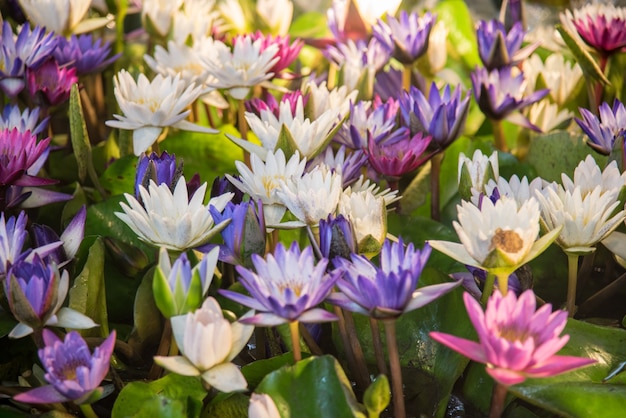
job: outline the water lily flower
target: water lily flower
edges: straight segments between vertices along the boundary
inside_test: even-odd
[[[393,0],[385,2],[374,0],[333,0],[331,7],[327,12],[327,17],[328,25],[336,40],[343,42],[347,40],[359,40],[367,38],[371,31],[371,26],[376,23],[378,19],[385,15],[395,15],[401,3],[401,0]]]
[[[503,177],[499,177],[496,179],[489,179],[485,185],[483,190],[472,189],[471,202],[479,208],[481,205],[481,199],[485,197],[490,197],[497,193],[498,198],[503,197],[515,200],[519,208],[528,200],[535,197],[536,191],[541,190],[547,182],[538,177],[529,182],[525,175],[520,179],[515,173],[509,180]]]
[[[42,386],[14,396],[15,401],[35,404],[42,403],[59,403],[71,401],[76,404],[88,404],[98,400],[104,395],[104,388],[99,385],[107,374],[116,339],[116,333],[114,329],[100,346],[96,347],[92,354],[84,339],[75,331],[70,331],[62,340],[52,331],[44,328],[43,335],[45,346],[38,351],[39,358],[46,372],[44,376],[49,385]]]
[[[170,154],[166,151],[163,151],[160,156],[154,152],[148,155],[144,153],[139,157],[136,171],[135,182],[135,197],[141,200],[140,185],[147,189],[151,180],[157,185],[167,184],[172,192],[183,172],[183,166],[182,161],[177,161],[175,154]]]
[[[489,199],[483,199],[480,208],[467,201],[462,201],[461,205],[457,205],[458,215],[458,222],[454,220],[453,225],[459,237],[461,244],[434,240],[429,242],[432,247],[464,264],[484,269],[498,276],[508,277],[512,272],[533,259],[546,249],[556,238],[561,228],[555,229],[538,239],[540,211],[538,201],[534,198],[527,201],[519,207],[514,199],[502,197],[494,203]],[[502,280],[500,285],[506,285],[506,281]]]
[[[531,105],[525,109],[525,113],[530,123],[538,128],[542,132],[549,132],[556,129],[565,129],[574,117],[573,113],[567,109],[559,109],[558,105],[554,103],[550,103],[547,99],[544,99]]]
[[[598,4],[587,4],[579,8],[572,11],[568,10],[561,14],[561,20],[570,22],[576,29],[581,38],[590,46],[603,56],[609,56],[619,51],[626,46],[626,8],[608,4],[596,3]]]
[[[213,45],[215,50],[213,55],[201,57],[203,63],[215,80],[210,83],[210,87],[227,90],[234,99],[243,100],[248,94],[252,87],[263,84],[274,75],[271,71],[272,67],[281,59],[277,54],[280,46],[274,44],[265,46],[262,39],[254,40],[252,36],[243,35],[233,39],[233,50],[217,39]]]
[[[293,97],[296,101],[295,114],[292,110],[292,102],[283,100],[279,105],[279,113],[278,117],[269,109],[260,111],[260,116],[246,111],[245,117],[251,129],[261,142],[260,146],[238,138],[228,137],[233,141],[252,154],[257,154],[264,160],[268,151],[275,151],[278,147],[283,146],[283,151],[287,152],[289,148],[295,147],[298,152],[304,157],[311,158],[321,152],[331,140],[338,127],[341,120],[337,109],[328,109],[316,119],[305,118],[303,96]],[[286,135],[287,141],[291,146],[286,148],[283,144]]]
[[[242,6],[238,0],[223,0],[218,3],[218,7],[221,19],[226,22],[220,27],[220,33],[229,32],[238,34],[242,34],[250,32],[248,28],[248,23],[244,12]]]
[[[0,214],[0,277],[4,277],[8,263],[14,263],[22,253],[24,248],[25,241],[28,235],[26,228],[27,216],[25,212],[21,210],[17,217],[13,216],[6,218],[3,210]]]
[[[280,414],[273,400],[270,396],[266,394],[262,394],[252,393],[248,409],[248,418],[281,418]]]
[[[430,246],[426,244],[422,250],[415,249],[412,242],[405,247],[401,237],[397,243],[392,243],[387,239],[383,245],[380,255],[380,267],[375,266],[367,257],[352,254],[350,260],[338,258],[333,261],[343,273],[336,283],[339,292],[332,293],[326,300],[343,308],[382,320],[397,318],[403,314],[419,308],[427,304],[461,284],[459,281],[428,286],[417,288],[418,281],[431,252]]]
[[[370,140],[368,143],[367,155],[370,166],[378,173],[386,177],[391,181],[396,181],[403,175],[413,171],[426,162],[433,155],[426,151],[433,137],[427,135],[423,135],[422,131],[412,136],[407,128],[402,128],[395,132],[394,139],[385,139],[378,141]]]
[[[51,58],[36,69],[26,69],[26,77],[28,92],[35,101],[42,105],[51,106],[56,106],[63,103],[69,99],[72,86],[78,82],[78,77],[76,72],[76,68],[70,67],[63,68],[59,66],[55,59]]]
[[[27,252],[12,264],[8,263],[6,277],[3,282],[5,294],[9,304],[10,311],[19,322],[8,335],[12,338],[19,338],[29,335],[36,329],[40,330],[46,326],[55,326],[76,329],[86,329],[98,326],[90,318],[70,308],[62,307],[69,289],[69,275],[67,271],[59,272],[57,265],[45,263],[37,253],[30,257]]]
[[[215,223],[218,224],[226,220],[230,219],[230,223],[220,232],[225,243],[219,246],[219,260],[234,265],[243,265],[247,267],[251,267],[251,254],[264,254],[266,247],[266,231],[262,200],[242,202],[238,204],[228,203],[222,213],[221,213],[211,206],[210,211]]]
[[[225,23],[220,14],[215,1],[195,0],[186,0],[183,7],[175,10],[171,18],[171,27],[169,32],[169,36],[177,45],[182,46],[189,43],[194,47],[199,43],[204,42],[210,36],[214,34],[222,34],[225,30],[224,25]]]
[[[141,5],[141,18],[144,29],[145,28],[159,36],[165,38],[170,31],[174,15],[183,3],[183,0],[142,0]]]
[[[290,0],[258,0],[256,4],[256,11],[267,26],[272,34],[280,36],[278,37],[287,35],[292,20],[294,4]]]
[[[409,127],[412,135],[419,132],[432,137],[430,147],[440,151],[446,148],[462,134],[469,110],[469,102],[470,98],[469,91],[462,99],[460,85],[452,93],[449,85],[446,85],[441,92],[433,81],[428,98],[418,89],[412,85],[409,92],[403,91],[399,102],[401,113],[405,126]]]
[[[336,109],[341,120],[350,112],[351,104],[355,102],[359,91],[353,89],[351,90],[346,86],[339,86],[329,90],[325,80],[318,84],[313,80],[306,84],[303,90],[309,97],[306,112],[312,120],[316,120],[329,109]]]
[[[329,294],[337,279],[336,275],[326,273],[327,259],[322,259],[316,265],[311,247],[306,247],[302,252],[295,241],[288,249],[279,242],[273,254],[268,254],[265,259],[258,254],[251,255],[255,272],[242,266],[236,266],[240,282],[251,296],[247,296],[230,290],[219,290],[220,294],[241,304],[257,311],[256,315],[240,320],[241,322],[258,326],[274,326],[295,321],[307,323],[316,323],[337,320],[336,316],[319,306]]]
[[[277,192],[281,180],[293,177],[300,178],[304,172],[306,159],[301,160],[298,151],[287,160],[282,149],[275,152],[267,152],[265,163],[255,154],[251,154],[250,168],[240,161],[235,161],[235,165],[240,173],[240,180],[226,174],[227,179],[244,193],[248,193],[253,200],[262,200],[266,226],[273,227],[279,224],[287,209],[282,200],[278,197]]]
[[[343,188],[347,187],[357,181],[361,175],[363,167],[367,164],[368,158],[366,153],[362,150],[358,150],[350,152],[346,155],[346,147],[342,144],[336,151],[330,146],[326,148],[323,152],[307,162],[307,171],[310,171],[319,166],[326,168],[341,175]]]
[[[563,186],[566,190],[571,191],[578,186],[584,196],[594,190],[599,185],[602,193],[615,191],[619,194],[626,185],[626,172],[621,172],[615,161],[611,161],[605,166],[604,170],[601,170],[594,158],[590,155],[586,155],[588,156],[578,164],[574,171],[573,179],[571,179],[563,172],[561,178]]]
[[[353,190],[354,185],[346,189],[340,198],[337,209],[337,213],[346,217],[353,225],[355,232],[358,253],[375,254],[379,252],[387,234],[387,215],[386,206],[388,204],[383,196],[378,196],[370,190]]]
[[[282,78],[286,76],[282,73],[298,56],[304,44],[304,42],[298,39],[291,43],[289,35],[278,36],[266,35],[259,31],[252,35],[252,40],[262,39],[262,44],[261,49],[262,51],[272,45],[278,46],[278,50],[275,55],[280,59],[268,70],[276,77]],[[269,0],[264,3],[276,3],[272,0]],[[281,9],[281,15],[285,12]],[[261,3],[260,2],[257,5],[257,9]]]
[[[5,20],[2,27],[2,48],[0,48],[0,89],[8,96],[12,98],[16,97],[26,86],[25,73],[27,68],[36,69],[53,54],[58,42],[58,38],[52,33],[45,34],[45,28],[38,26],[31,30],[30,25],[23,25],[16,37],[9,22]]]
[[[489,71],[515,65],[527,57],[536,49],[539,44],[532,44],[524,48],[521,48],[525,33],[525,31],[521,22],[516,22],[508,31],[505,27],[504,23],[496,19],[486,20],[479,21],[477,28],[477,38],[479,55],[483,64]]]
[[[247,389],[247,383],[239,368],[231,362],[239,353],[248,341],[255,327],[238,322],[231,323],[225,318],[219,305],[213,297],[207,297],[199,310],[171,318],[173,333],[177,344],[180,349],[182,356],[155,356],[153,361],[171,372],[185,376],[200,376],[207,383],[216,389],[223,392],[243,391]],[[247,314],[242,318],[250,318]]]
[[[342,257],[348,259],[352,253],[356,253],[357,244],[355,231],[353,225],[345,216],[329,214],[326,219],[320,219],[319,224],[319,242],[320,252],[324,258],[328,259],[333,266],[335,257]]]
[[[341,174],[320,168],[316,168],[299,178],[292,177],[286,180],[280,180],[280,185],[276,192],[277,196],[294,216],[303,223],[310,226],[317,226],[320,220],[326,218],[329,214],[334,213],[337,207],[339,199],[343,191]]]
[[[485,187],[489,180],[498,180],[499,176],[499,169],[498,154],[496,150],[489,156],[484,155],[481,150],[476,149],[471,159],[461,152],[459,156],[458,173],[458,177],[459,193],[463,199],[468,200],[475,193],[479,194],[485,191]]]
[[[87,208],[83,205],[77,212],[68,224],[60,236],[51,228],[47,225],[33,224],[31,225],[33,249],[36,252],[48,263],[53,262],[60,268],[74,259],[78,251],[84,237],[84,230],[87,213]]]
[[[244,197],[244,192],[237,187],[225,176],[219,176],[215,178],[211,188],[210,195],[213,198],[222,195],[226,193],[231,193],[234,195],[230,202],[234,204],[238,204],[242,202]],[[236,176],[231,176],[233,179],[240,180],[240,176],[234,175]]]
[[[426,52],[427,63],[427,67],[426,69],[431,76],[435,76],[445,67],[447,60],[447,43],[449,30],[443,21],[437,21],[432,28],[429,37],[429,46]]]
[[[186,86],[181,77],[164,77],[159,74],[151,81],[143,74],[139,74],[137,82],[127,70],[121,70],[114,78],[114,91],[117,102],[125,116],[113,114],[117,120],[110,120],[105,122],[107,126],[133,131],[133,152],[138,156],[149,148],[159,137],[165,127],[172,127],[190,131],[216,134],[217,130],[191,123],[184,119],[192,112],[188,108],[204,91],[202,87],[193,85]]]
[[[417,13],[408,13],[404,10],[400,14],[399,20],[393,16],[388,14],[385,21],[378,19],[377,23],[373,27],[373,36],[386,45],[389,49],[394,51],[394,57],[400,62],[404,64],[410,64],[414,62],[426,52],[428,48],[431,30],[436,20],[436,16],[427,11],[421,18]]]
[[[567,322],[567,312],[560,310],[552,312],[552,304],[546,304],[536,310],[535,294],[531,290],[527,290],[517,297],[514,292],[508,292],[505,297],[496,291],[490,298],[484,313],[478,301],[468,294],[464,293],[464,302],[470,319],[478,334],[479,343],[440,332],[430,332],[431,338],[473,360],[487,365],[486,371],[495,381],[505,386],[521,383],[528,378],[539,378],[552,376],[593,364],[595,360],[579,357],[556,355],[558,351],[566,345],[569,339],[568,335],[560,336]]]
[[[20,5],[26,15],[33,25],[43,26],[48,30],[61,35],[69,34],[78,29],[78,26],[86,15],[91,5],[91,0],[58,0],[48,1],[26,0],[19,0]]]
[[[617,140],[619,145],[623,144],[626,127],[626,110],[623,104],[616,98],[611,108],[608,103],[604,102],[598,108],[599,116],[584,108],[579,108],[582,119],[574,118],[577,123],[590,140],[585,143],[596,151],[604,155],[609,155],[613,151]]]
[[[377,96],[372,102],[366,101],[358,101],[355,103],[350,103],[348,119],[341,126],[333,140],[350,148],[358,150],[361,149],[365,150],[369,141],[372,140],[378,142],[387,137],[397,128],[396,123],[397,115],[400,109],[398,101],[394,98],[390,98],[383,102]]]
[[[505,119],[522,126],[535,130],[538,128],[531,124],[528,120],[520,114],[515,112],[543,98],[549,93],[548,89],[539,90],[525,97],[526,81],[523,73],[514,68],[507,67],[490,71],[483,68],[476,68],[471,75],[474,96],[482,112],[489,118],[496,121]]]
[[[200,262],[192,268],[186,253],[181,253],[172,265],[167,249],[162,247],[159,252],[159,258],[152,284],[155,303],[165,318],[170,318],[192,312],[199,308],[207,295],[217,263],[219,251],[217,247],[206,253]]]
[[[563,107],[571,97],[583,75],[580,65],[576,62],[570,62],[566,61],[564,55],[559,53],[549,54],[544,63],[538,54],[533,54],[522,63],[522,68],[527,81],[527,94],[532,94],[536,89],[537,81],[542,77],[542,84],[549,87],[550,91],[549,96],[558,106]]]
[[[119,202],[124,212],[115,212],[116,216],[124,222],[141,240],[153,245],[176,251],[184,251],[204,244],[224,227],[225,223],[215,225],[207,207],[212,205],[221,211],[234,195],[229,193],[211,199],[206,207],[203,202],[207,186],[204,182],[189,200],[185,178],[181,176],[172,192],[167,184],[158,185],[152,181],[147,189],[140,185],[140,193],[143,205],[133,196],[127,193],[124,195],[128,203]]]
[[[46,129],[49,118],[48,116],[39,121],[40,109],[37,107],[31,109],[27,108],[21,111],[18,105],[6,105],[3,109],[0,115],[0,130],[11,130],[16,129],[21,133],[28,131],[30,131],[32,135],[38,135]]]
[[[77,76],[91,73],[100,72],[119,58],[123,54],[119,53],[110,57],[111,47],[110,41],[103,42],[102,38],[95,38],[90,34],[84,34],[79,36],[73,35],[69,38],[59,37],[58,45],[54,52],[54,56],[60,67],[68,65],[76,69]]]
[[[0,166],[0,186],[9,186],[13,185],[22,186],[39,186],[52,184],[57,181],[38,177],[36,176],[48,157],[50,138],[38,141],[36,136],[29,131],[21,132],[16,128],[10,130],[6,129],[0,130],[0,157],[3,162]]]

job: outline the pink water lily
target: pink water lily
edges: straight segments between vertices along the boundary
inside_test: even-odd
[[[437,341],[473,360],[487,365],[487,373],[500,384],[508,386],[520,383],[529,378],[549,377],[593,364],[596,360],[580,357],[557,355],[558,351],[565,346],[569,339],[569,335],[559,336],[565,327],[567,320],[567,311],[559,310],[552,312],[552,304],[547,304],[536,310],[536,299],[532,290],[527,290],[518,297],[511,291],[505,297],[496,291],[490,298],[484,313],[480,304],[468,293],[464,293],[464,301],[469,316],[478,334],[479,343],[440,332],[431,332],[430,336]]]

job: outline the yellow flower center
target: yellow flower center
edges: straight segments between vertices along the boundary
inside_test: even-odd
[[[504,230],[500,228],[497,228],[493,237],[492,236],[491,245],[493,249],[498,249],[506,253],[516,253],[520,251],[523,247],[523,241],[521,237],[515,231],[509,230]]]

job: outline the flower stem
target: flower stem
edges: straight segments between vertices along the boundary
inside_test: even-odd
[[[575,312],[576,306],[576,292],[577,284],[578,268],[578,264],[579,256],[575,254],[567,254],[568,260],[568,285],[566,307],[569,317],[573,317]]]
[[[436,221],[440,221],[440,179],[441,165],[444,157],[444,153],[442,152],[436,154],[432,156],[431,161],[430,184],[431,188],[431,219]]]
[[[489,272],[487,272],[487,273],[483,290],[481,298],[481,302],[484,306],[487,302],[487,301],[493,292],[496,275],[493,274]]]
[[[248,133],[248,127],[247,122],[245,118],[245,109],[244,100],[239,100],[238,105],[238,124],[237,126],[242,139],[247,141]],[[247,166],[250,166],[250,153],[244,150],[244,161]]]
[[[375,318],[371,317],[369,318],[373,344],[377,365],[379,373],[387,375],[389,374],[388,372],[387,365],[385,360],[384,355],[378,322]]]
[[[299,321],[295,320],[290,322],[289,325],[292,343],[293,349],[294,362],[298,363],[297,362],[301,360],[300,336],[299,329]]]
[[[383,322],[385,329],[386,341],[391,373],[393,406],[395,418],[405,418],[406,416],[403,391],[403,387],[400,360],[397,343],[396,334],[396,325],[395,320],[384,320]]]
[[[356,326],[351,312],[344,309],[343,312],[344,321],[349,343],[350,343],[354,364],[354,375],[357,387],[364,391],[369,386],[370,382],[369,374],[361,345],[358,338]]]
[[[79,406],[81,411],[85,418],[98,418],[98,416],[95,412],[90,404],[80,404]]]
[[[509,274],[507,273],[501,273],[496,275],[498,283],[498,287],[502,296],[506,296],[506,295],[508,291],[508,284]]]
[[[410,64],[405,64],[403,69],[402,76],[402,84],[403,90],[407,91],[407,93],[410,89],[411,83],[412,69],[412,65]]]
[[[507,391],[508,387],[499,383],[495,382],[493,389],[492,396],[491,405],[489,414],[489,418],[497,418],[501,417],[504,408]]]
[[[370,380],[364,382],[359,371],[359,367],[357,364],[354,353],[354,345],[355,341],[352,341],[352,333],[349,333],[347,329],[345,318],[349,313],[337,306],[333,306],[333,311],[338,318],[337,323],[345,354],[346,359],[348,363],[348,367],[356,384],[356,386],[364,391],[368,385]],[[358,343],[358,338],[355,342]],[[354,339],[356,339],[355,335]]]
[[[500,120],[491,119],[493,134],[496,147],[499,151],[508,152],[508,146],[506,142],[502,121]]]

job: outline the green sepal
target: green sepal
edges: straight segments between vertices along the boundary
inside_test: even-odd
[[[202,282],[199,270],[195,266],[192,272],[192,276],[187,294],[183,304],[180,305],[179,314],[184,314],[195,311],[197,309],[201,306],[204,299],[203,291],[202,286]],[[177,291],[178,289],[178,284],[179,280],[177,280]]]
[[[274,151],[278,150],[278,149],[282,150],[285,156],[286,160],[288,160],[294,155],[296,151],[300,152],[293,136],[285,124],[283,123],[281,126],[276,145]]]
[[[173,316],[177,315],[176,302],[169,285],[168,279],[159,265],[155,270],[152,286],[153,290],[154,300],[159,310],[165,318],[170,318]]]
[[[587,50],[585,46],[580,43],[566,28],[559,24],[555,27],[581,67],[586,77],[590,77],[597,81],[602,82],[605,86],[612,85],[606,77],[596,62]]]

